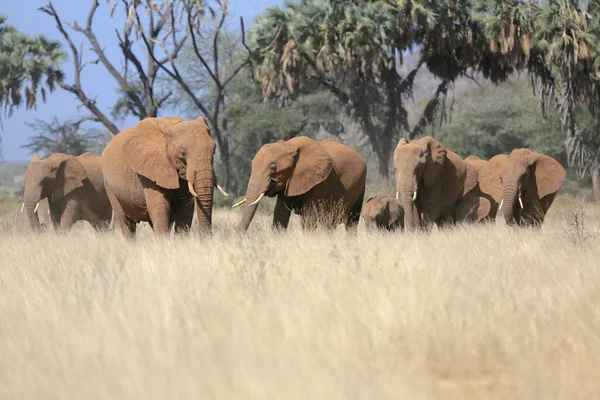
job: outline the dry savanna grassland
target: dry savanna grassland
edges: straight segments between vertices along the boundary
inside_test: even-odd
[[[33,233],[22,225],[24,216],[17,212],[0,215],[0,399],[21,399],[337,399],[596,399],[600,390],[600,238],[600,208],[559,197],[541,231],[509,228],[501,221],[494,225],[464,226],[418,234],[367,232],[360,227],[355,236],[342,230],[302,232],[295,216],[288,232],[272,233],[267,213],[259,214],[245,237],[235,233],[239,213],[216,212],[212,237],[154,237],[145,223],[136,241],[125,241],[119,233],[98,234],[81,222],[70,233]]]

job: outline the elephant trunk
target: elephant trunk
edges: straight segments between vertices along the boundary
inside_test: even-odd
[[[35,229],[39,228],[40,224],[37,212],[37,208],[42,198],[41,190],[34,190],[30,188],[26,188],[23,199],[24,204],[30,226]]]
[[[214,188],[214,177],[212,168],[197,170],[188,177],[188,184],[190,187],[190,192],[196,197],[197,213],[199,232],[209,234],[211,233],[212,221],[212,215]],[[212,162],[210,164],[212,167]]]
[[[269,185],[264,183],[262,177],[258,178],[254,175],[252,175],[249,181],[242,217],[238,229],[243,232],[247,231],[258,207],[259,203],[267,189]],[[266,182],[270,181],[267,177]]]
[[[415,176],[411,174],[409,175],[400,177],[397,181],[397,197],[400,201],[404,210],[404,226],[407,231],[413,231],[420,225],[420,215],[415,202],[418,195],[418,187]]]
[[[513,225],[515,222],[515,207],[517,200],[517,196],[521,195],[517,185],[512,184],[508,184],[503,186],[503,190],[502,211],[504,216],[505,222],[509,225]]]

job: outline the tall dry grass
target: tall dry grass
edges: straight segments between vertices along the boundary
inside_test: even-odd
[[[22,227],[21,214],[0,215],[0,399],[11,399],[343,399],[596,399],[600,390],[600,243],[591,239],[581,240],[566,227],[573,224],[572,205],[565,201],[554,209],[542,231],[510,229],[502,224],[462,227],[415,235],[358,231],[356,237],[342,230],[302,232],[296,216],[287,232],[273,234],[268,217],[258,215],[246,236],[239,236],[234,230],[239,214],[216,213],[213,237],[202,239],[196,237],[156,238],[145,227],[136,241],[128,242],[116,233],[96,234],[85,224],[66,234],[46,233],[34,234]],[[599,227],[598,210],[590,206],[579,211],[591,235]]]

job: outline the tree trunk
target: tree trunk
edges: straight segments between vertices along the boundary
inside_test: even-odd
[[[379,168],[379,173],[385,184],[386,184],[390,183],[389,168],[390,155],[390,151],[386,151],[384,150],[382,151],[378,151],[377,158],[378,156]]]
[[[593,186],[594,200],[596,201],[600,201],[600,149],[598,149],[596,156],[591,166],[592,188]]]

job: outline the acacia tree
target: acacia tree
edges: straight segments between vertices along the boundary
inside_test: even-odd
[[[45,103],[48,92],[54,91],[56,84],[62,82],[63,74],[60,69],[60,63],[66,58],[59,42],[49,40],[40,35],[30,36],[22,33],[6,23],[7,17],[0,14],[0,108],[10,117],[15,109],[23,105],[28,109],[36,109],[39,95]]]
[[[45,157],[57,152],[73,155],[77,156],[89,151],[93,151],[104,139],[104,135],[101,131],[94,129],[85,130],[81,128],[82,121],[59,121],[55,116],[52,121],[48,122],[37,119],[32,123],[25,123],[38,134],[33,136],[28,144],[21,146],[23,148],[27,148],[31,154],[40,154]]]

